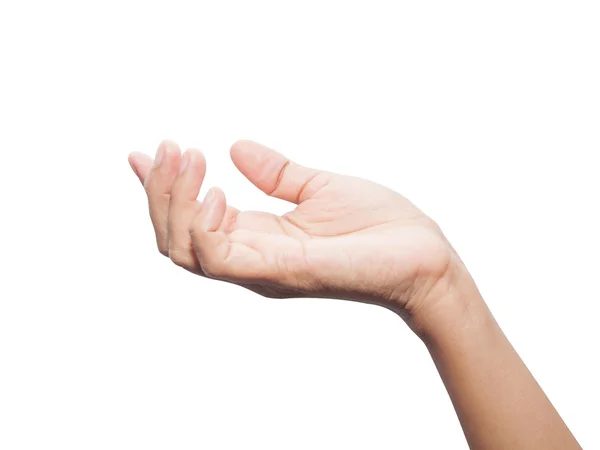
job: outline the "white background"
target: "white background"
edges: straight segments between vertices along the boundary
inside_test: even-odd
[[[171,264],[156,251],[143,191],[126,162],[133,149],[153,154],[163,137],[204,150],[209,170],[201,195],[212,185],[223,187],[232,205],[283,212],[290,206],[266,197],[236,172],[228,157],[229,146],[239,138],[253,139],[278,149],[303,164],[369,178],[403,193],[439,222],[467,264],[499,323],[584,447],[600,448],[598,433],[599,254],[600,16],[598,1],[276,2],[35,2],[3,0],[0,6],[0,195],[2,199],[0,297],[0,449],[466,449],[462,433],[444,389],[423,345],[393,313],[373,306],[330,300],[268,300],[237,287],[195,277]]]

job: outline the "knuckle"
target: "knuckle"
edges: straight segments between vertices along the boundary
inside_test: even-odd
[[[272,195],[276,193],[280,187],[283,179],[291,163],[290,159],[286,159],[283,163],[280,168],[277,169],[276,174],[277,174],[273,182],[272,187],[268,190],[270,191],[268,195]]]
[[[168,247],[168,246],[165,241],[162,237],[160,233],[156,232],[156,242],[157,248],[160,254],[167,257],[169,256]]]
[[[168,256],[173,263],[178,266],[182,267],[187,265],[188,260],[187,256],[184,252],[179,249],[173,249],[169,248],[168,252]]]
[[[198,214],[197,213],[191,221],[188,228],[188,233],[192,243],[199,243],[201,239],[202,230],[198,224],[199,218]]]
[[[220,278],[223,274],[222,269],[219,264],[215,260],[209,260],[203,259],[205,260],[201,260],[201,266],[204,273],[207,277],[212,278]]]
[[[194,223],[194,219],[188,228],[188,232],[190,237],[193,243],[197,238],[197,233],[195,229]]]

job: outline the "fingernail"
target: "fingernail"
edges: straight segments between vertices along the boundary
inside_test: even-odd
[[[219,226],[221,219],[217,214],[217,205],[215,192],[215,188],[211,188],[206,195],[204,201],[204,207],[206,208],[205,215],[203,222],[204,228],[209,231],[215,231]]]
[[[186,151],[181,159],[181,161],[179,170],[179,174],[183,173],[188,166],[190,161],[190,154],[187,152]]]
[[[139,177],[139,174],[135,160],[135,158],[134,154],[130,154],[128,158],[128,163],[129,161],[130,166],[136,175],[137,176]]]
[[[163,159],[165,152],[164,146],[161,144],[158,149],[155,158],[155,164],[156,166],[160,165]]]
[[[214,188],[211,188],[207,193],[204,199],[204,202],[207,207],[209,207],[213,201],[215,196]]]

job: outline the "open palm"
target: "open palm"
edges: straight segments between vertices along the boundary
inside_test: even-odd
[[[263,295],[273,297],[299,297],[303,296],[343,298],[387,305],[393,301],[402,305],[429,288],[441,277],[448,266],[452,251],[436,224],[405,198],[392,190],[363,179],[307,168],[290,161],[279,153],[250,141],[240,141],[231,148],[231,156],[236,167],[256,186],[269,195],[297,204],[293,210],[281,216],[255,211],[240,211],[227,205],[223,191],[213,187],[202,202],[196,201],[207,166],[200,151],[188,150],[183,157],[174,143],[163,142],[155,160],[141,154],[131,154],[130,163],[146,189],[159,249],[177,264],[195,273],[239,284]]]

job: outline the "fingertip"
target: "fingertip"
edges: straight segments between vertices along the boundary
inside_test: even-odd
[[[178,145],[175,141],[169,139],[165,139],[163,140],[162,140],[159,146],[159,148],[163,148],[166,150],[179,150],[179,146]]]
[[[218,187],[214,186],[210,188],[205,197],[205,201],[208,201],[208,203],[212,209],[216,209],[218,213],[222,213],[224,215],[226,207],[226,200],[225,193]]]
[[[254,141],[241,139],[243,140],[238,140],[232,144],[231,148],[230,149],[230,155],[239,154],[237,153],[243,152],[250,146],[253,144],[257,144]]]
[[[137,176],[138,174],[137,165],[136,160],[138,156],[137,153],[139,152],[131,152],[128,156],[128,162],[131,168],[134,172]]]
[[[230,157],[237,168],[241,171],[254,165],[258,162],[260,155],[262,149],[267,148],[251,140],[238,140],[230,147]]]
[[[186,152],[192,153],[195,155],[201,156],[204,157],[203,152],[197,148],[188,148],[187,147]]]
[[[206,159],[203,153],[203,152],[198,149],[194,148],[189,148],[191,149],[187,149],[185,153],[189,154],[190,158],[190,160],[194,166],[198,168],[198,169],[205,170],[206,166]]]
[[[181,155],[181,151],[177,143],[171,140],[163,140],[160,144],[157,150],[156,155],[154,162],[155,166],[166,166],[169,171],[172,167],[175,163],[178,166]]]
[[[210,191],[214,197],[214,201],[218,203],[225,203],[226,199],[224,191],[218,187],[214,186],[209,189],[209,193]]]
[[[132,169],[136,175],[140,180],[143,183],[148,174],[153,162],[152,158],[145,154],[140,152],[135,151],[128,154],[128,161]]]
[[[196,200],[200,191],[206,172],[206,162],[204,156],[201,151],[192,148],[185,150],[180,159],[178,174],[172,188],[172,192],[173,197],[184,197],[188,200]]]
[[[226,210],[226,199],[222,190],[216,187],[211,187],[203,199],[199,212],[193,222],[193,226],[205,232],[214,232],[219,228],[224,218]]]
[[[128,160],[130,164],[130,165],[134,166],[136,163],[136,161],[142,158],[147,155],[140,152],[134,151],[128,154]]]

